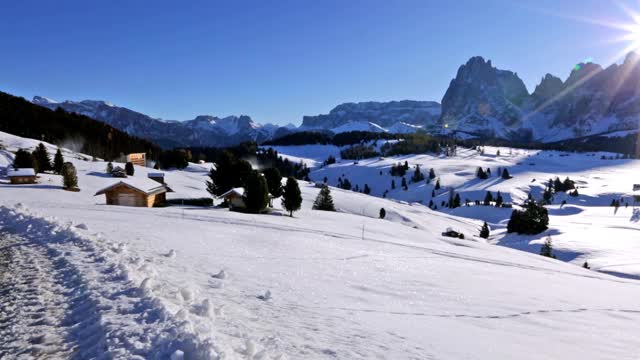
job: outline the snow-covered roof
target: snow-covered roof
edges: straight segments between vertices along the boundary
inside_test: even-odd
[[[246,190],[242,187],[236,187],[238,188],[233,188],[223,194],[218,197],[221,198],[222,198],[227,196],[233,194],[240,196],[243,196],[245,191]]]
[[[126,186],[144,193],[148,195],[166,192],[167,188],[162,184],[150,179],[146,178],[135,178],[131,177],[119,181],[108,186],[98,191],[97,191],[95,195],[99,195],[103,194],[107,191],[117,186],[122,185]]]
[[[162,172],[149,172],[148,175],[148,177],[163,177],[166,175]]]
[[[12,177],[31,176],[36,176],[35,171],[33,168],[21,168],[17,169],[9,168],[7,172],[8,177]]]

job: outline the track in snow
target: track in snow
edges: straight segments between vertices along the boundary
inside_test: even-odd
[[[114,251],[79,236],[70,227],[62,227],[41,219],[0,207],[0,302],[0,359],[28,358],[109,359],[164,359],[179,349],[195,358],[207,358],[209,348],[198,343],[150,294],[146,294],[130,279],[125,264],[127,257],[123,250]]]

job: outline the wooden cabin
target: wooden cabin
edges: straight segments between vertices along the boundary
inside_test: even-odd
[[[161,206],[165,204],[167,188],[163,185],[153,180],[144,178],[126,178],[128,179],[119,181],[97,192],[95,196],[106,194],[106,205],[114,205],[140,207],[148,207]]]
[[[9,177],[11,184],[32,184],[36,183],[36,174],[34,168],[25,168],[13,169],[11,168],[7,170],[7,176]]]
[[[142,167],[146,166],[146,154],[144,153],[132,153],[127,155],[126,160],[127,162],[131,162],[134,165],[142,166]]]
[[[229,205],[229,210],[240,209],[245,209],[246,207],[243,197],[245,190],[241,187],[237,188],[233,188],[218,197],[223,198]]]

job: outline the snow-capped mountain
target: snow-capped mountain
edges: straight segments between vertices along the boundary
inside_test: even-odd
[[[442,115],[439,123],[451,129],[488,136],[549,142],[575,138],[617,131],[638,129],[640,112],[640,66],[638,54],[630,53],[622,64],[614,64],[604,69],[595,63],[583,63],[576,65],[566,80],[547,74],[530,95],[516,73],[495,68],[481,57],[472,58],[458,70],[457,76],[452,81],[442,101]]]
[[[440,103],[429,101],[420,101],[403,100],[403,101],[346,103],[339,105],[326,114],[314,116],[304,116],[300,130],[324,129],[338,132],[358,130],[369,131],[392,131],[394,126],[400,127],[399,123],[426,128],[434,127],[440,115]]]
[[[133,135],[153,141],[159,145],[168,148],[179,146],[225,146],[234,145],[243,141],[253,140],[258,142],[270,139],[279,133],[285,133],[290,130],[292,125],[281,127],[277,125],[269,124],[262,125],[255,122],[248,116],[229,116],[221,118],[207,115],[198,116],[192,120],[182,121],[170,121],[153,118],[147,115],[103,101],[90,100],[58,102],[54,100],[39,96],[35,96],[31,102],[54,110],[59,107],[66,111],[82,114],[106,123]]]

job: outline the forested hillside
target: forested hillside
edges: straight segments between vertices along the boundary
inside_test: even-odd
[[[146,152],[150,158],[156,158],[160,153],[160,148],[152,143],[129,135],[102,122],[80,115],[59,109],[54,111],[31,103],[23,98],[0,92],[0,130],[5,132],[24,137],[38,139],[52,143],[68,146],[73,143],[74,150],[106,159],[111,159],[123,154],[134,152]]]

